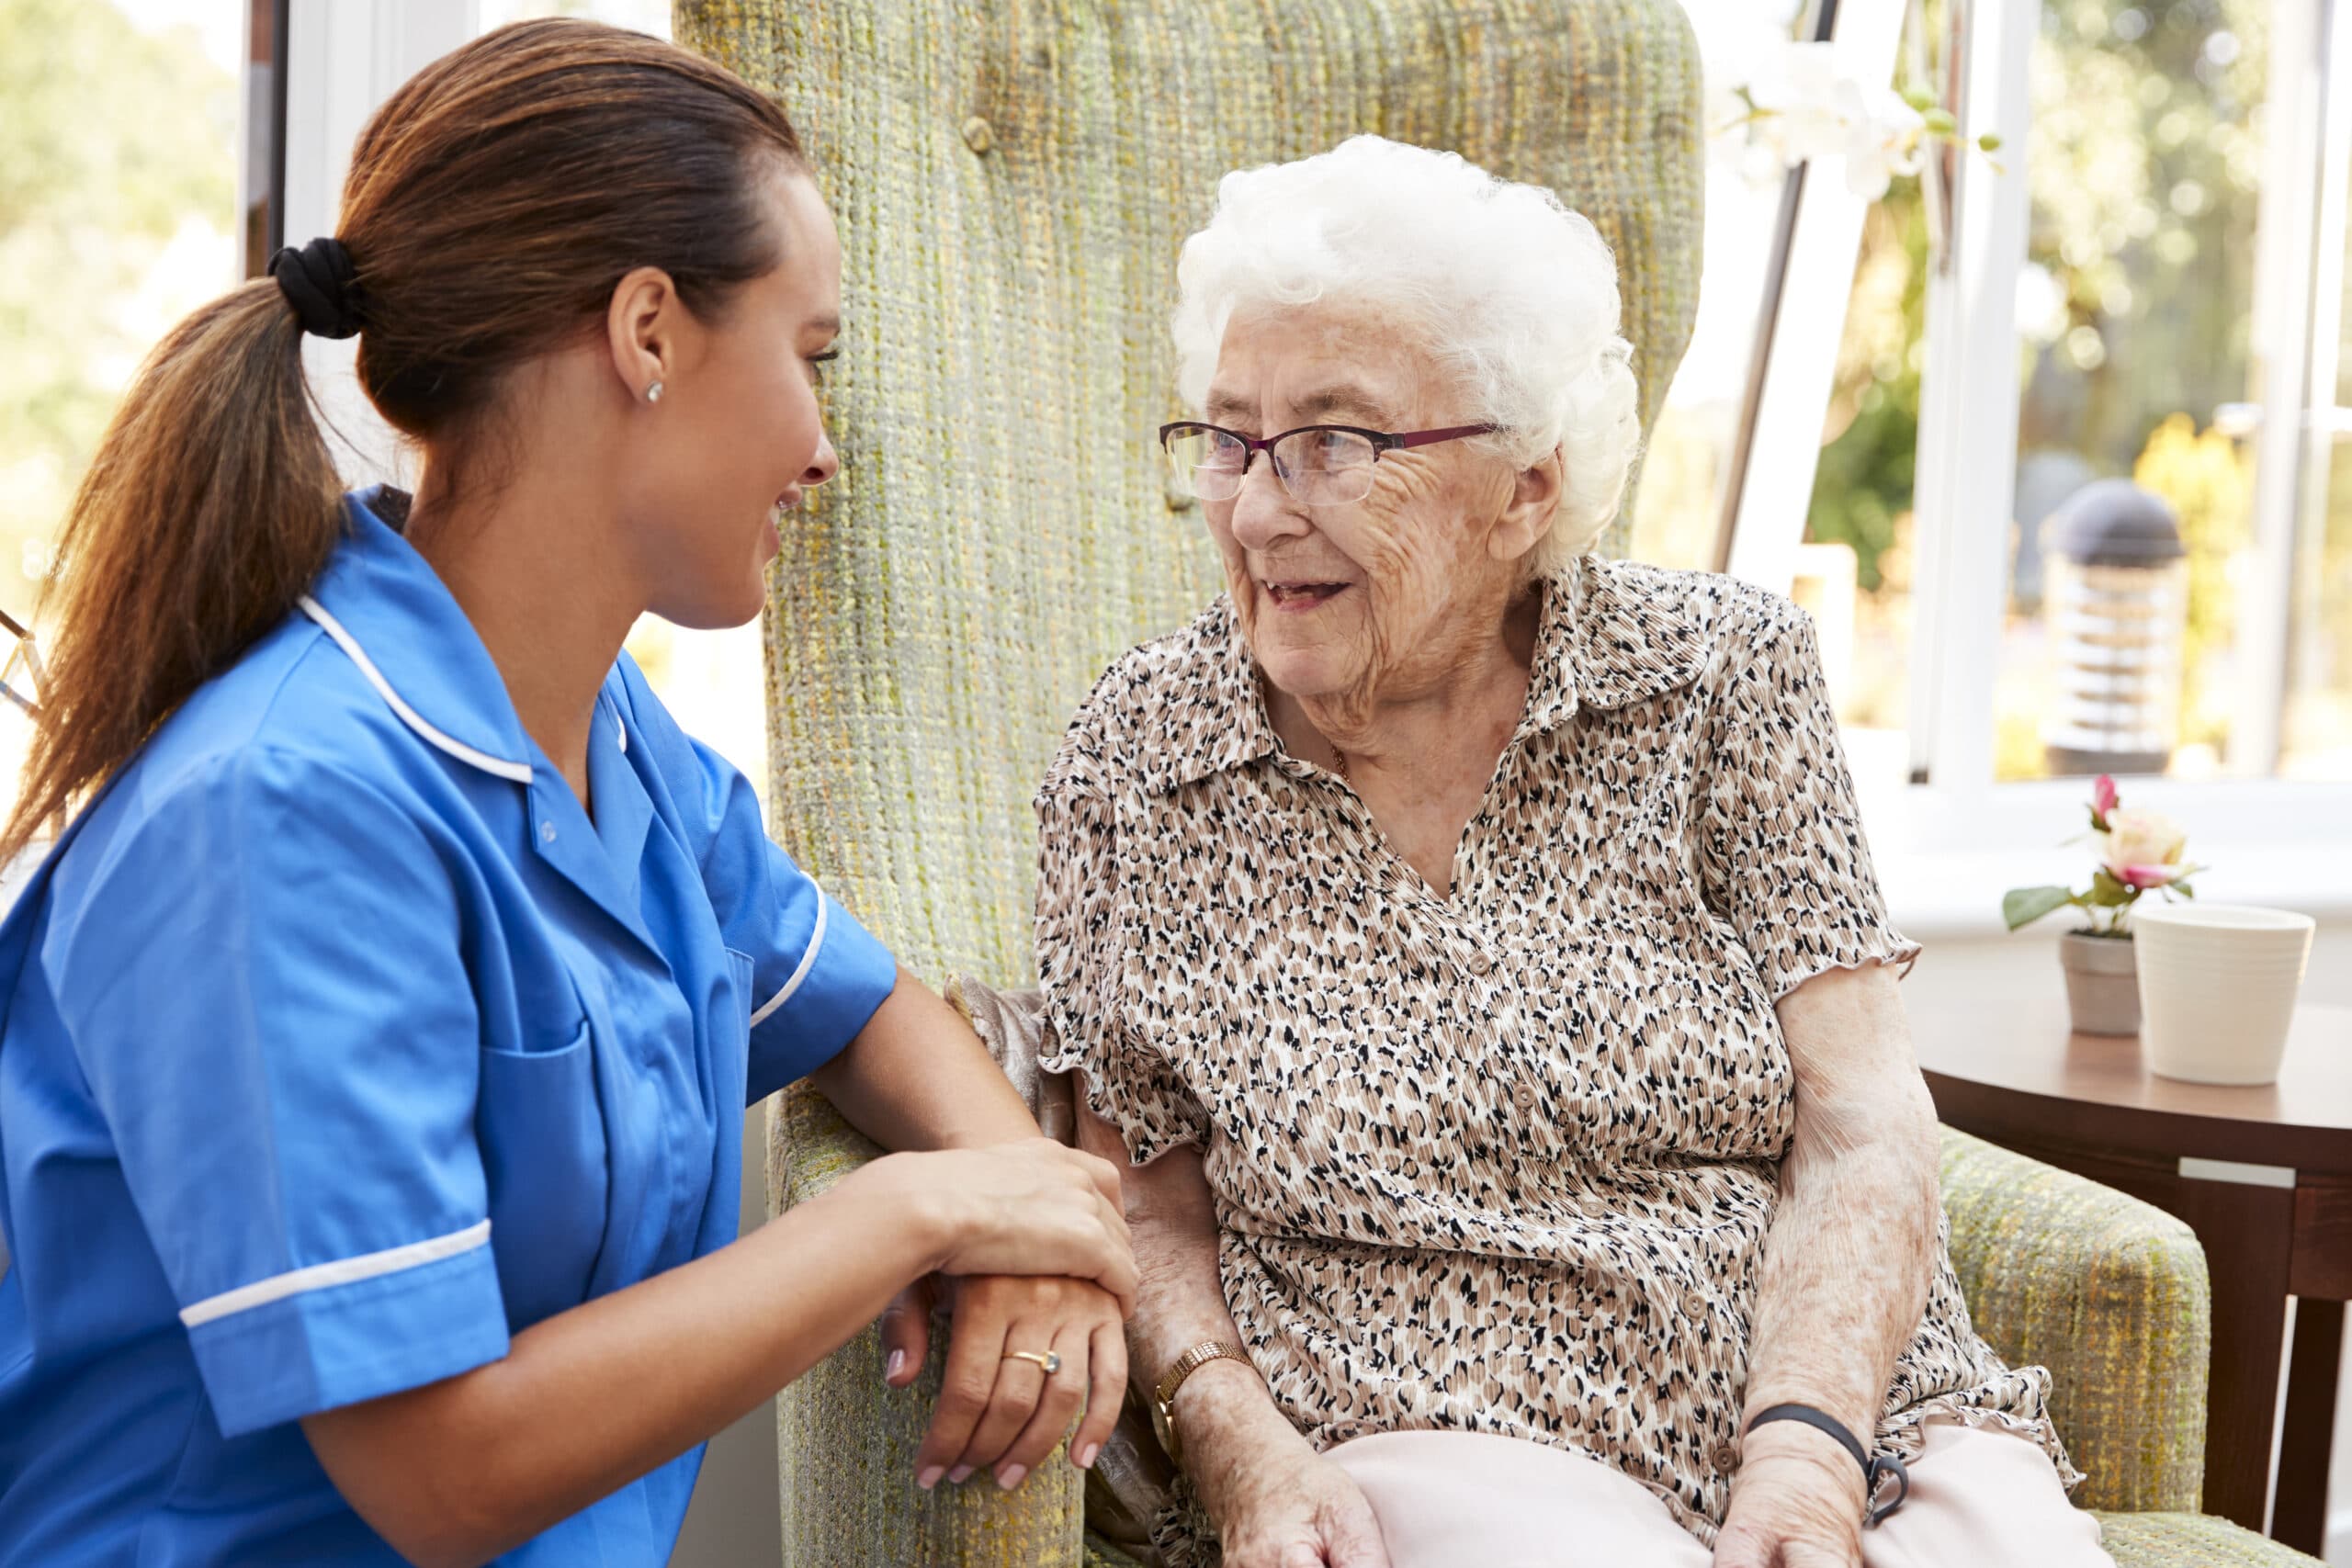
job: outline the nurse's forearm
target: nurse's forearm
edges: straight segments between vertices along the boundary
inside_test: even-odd
[[[1038,1136],[1040,1131],[1017,1092],[963,1017],[913,975],[901,967],[895,988],[851,1044],[808,1077],[852,1125],[888,1150],[983,1146]]]
[[[684,1451],[748,1412],[866,1326],[899,1290],[940,1264],[951,1233],[944,1218],[882,1185],[848,1180],[711,1255],[546,1320],[514,1337],[507,1359],[426,1387],[311,1416],[302,1423],[314,1450],[344,1496],[398,1551],[428,1568],[484,1562]]]

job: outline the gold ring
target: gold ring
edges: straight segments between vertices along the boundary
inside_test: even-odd
[[[1061,1359],[1057,1353],[1050,1350],[1043,1353],[1031,1351],[1008,1352],[1002,1359],[1019,1359],[1035,1362],[1047,1377],[1057,1372],[1061,1366]]]

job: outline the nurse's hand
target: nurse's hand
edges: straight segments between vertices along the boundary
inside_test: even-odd
[[[933,1271],[952,1275],[1062,1276],[1095,1282],[1116,1298],[1122,1318],[1133,1311],[1137,1272],[1120,1199],[1118,1168],[1108,1161],[1041,1136],[984,1147],[891,1154],[856,1170],[835,1190],[885,1194],[907,1203],[916,1222],[931,1228]]]
[[[1127,1370],[1123,1318],[1116,1299],[1095,1285],[1066,1277],[967,1276],[926,1278],[902,1292],[882,1317],[888,1383],[901,1388],[914,1382],[928,1352],[929,1319],[935,1291],[943,1292],[954,1320],[941,1396],[915,1463],[917,1483],[927,1490],[942,1477],[959,1483],[978,1469],[991,1468],[1000,1486],[1016,1486],[1069,1432],[1069,1458],[1080,1468],[1090,1466],[1116,1420]],[[1034,1362],[1010,1357],[1015,1350],[1053,1351],[1061,1362],[1050,1378]],[[1083,1398],[1085,1416],[1075,1432],[1069,1431]]]

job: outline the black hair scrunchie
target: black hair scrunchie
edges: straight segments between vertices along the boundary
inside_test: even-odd
[[[293,307],[304,333],[328,339],[345,339],[357,334],[362,328],[355,285],[356,270],[346,248],[334,238],[320,237],[301,248],[285,247],[273,255],[267,269]]]

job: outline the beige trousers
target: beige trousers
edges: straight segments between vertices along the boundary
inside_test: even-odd
[[[1393,1568],[1711,1568],[1712,1552],[1680,1527],[1649,1490],[1599,1461],[1527,1440],[1477,1433],[1417,1430],[1375,1434],[1338,1445],[1326,1455],[1355,1478],[1378,1517]],[[2113,1568],[2094,1517],[2071,1506],[2048,1456],[2029,1438],[1937,1419],[1925,1426],[1925,1450],[1910,1471],[1911,1491],[1904,1507],[1862,1535],[1864,1568]]]

